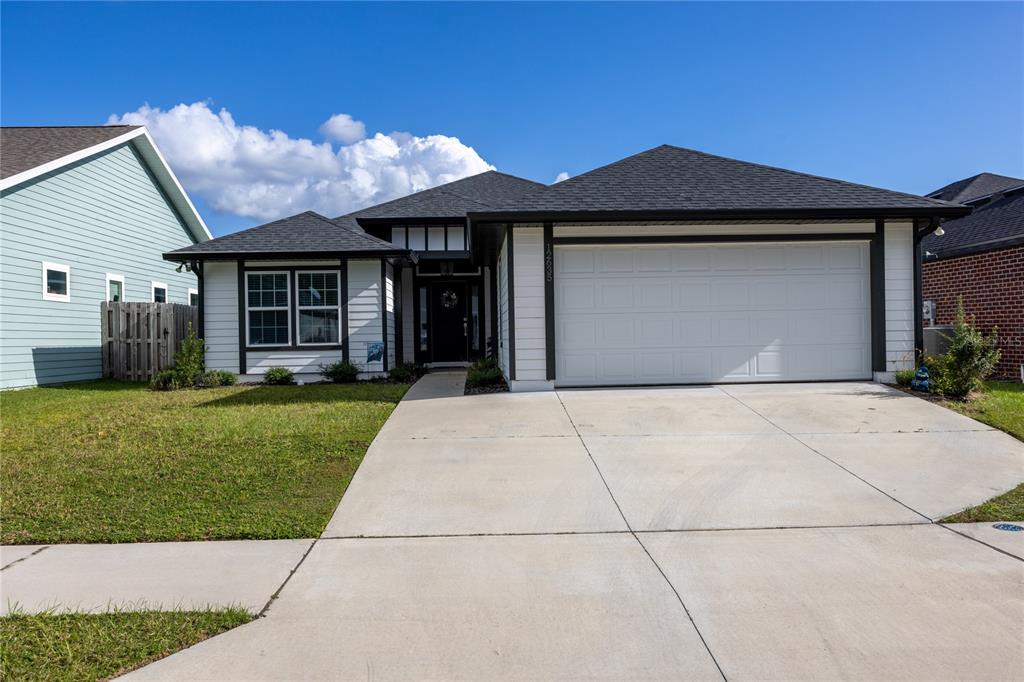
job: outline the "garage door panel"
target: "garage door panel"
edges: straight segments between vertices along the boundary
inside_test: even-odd
[[[870,302],[866,243],[775,244],[556,248],[556,384],[573,385],[839,379],[870,378]],[[567,258],[569,251],[580,251],[590,255]],[[597,264],[592,273],[585,272],[590,263]]]

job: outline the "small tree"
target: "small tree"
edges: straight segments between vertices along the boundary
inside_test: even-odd
[[[991,375],[999,361],[1001,353],[997,346],[996,328],[987,337],[974,326],[974,318],[966,315],[961,297],[958,303],[954,321],[952,335],[948,337],[950,342],[942,369],[943,377],[940,385],[943,393],[953,398],[964,398],[974,390],[980,388],[984,379]]]
[[[205,370],[204,353],[205,347],[203,339],[198,338],[190,322],[186,338],[182,341],[179,349],[175,355],[175,362],[174,369],[177,373],[181,384],[185,386],[193,386]]]

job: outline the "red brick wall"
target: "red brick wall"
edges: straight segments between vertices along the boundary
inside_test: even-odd
[[[988,333],[994,326],[998,327],[999,345],[1003,354],[996,375],[1011,378],[1020,378],[1020,366],[1024,361],[1024,245],[1000,250],[925,263],[922,268],[923,299],[936,301],[936,324],[950,324],[955,313],[958,297],[962,296],[965,310],[970,315],[974,315],[978,328]]]

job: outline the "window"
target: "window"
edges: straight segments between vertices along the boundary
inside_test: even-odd
[[[152,302],[161,303],[166,303],[168,299],[168,289],[167,284],[159,282],[153,281],[151,285],[152,296],[151,297]]]
[[[194,288],[190,288],[187,290],[188,298],[188,304],[194,306],[199,306],[199,299],[198,290]]]
[[[298,345],[310,345],[338,344],[340,335],[339,273],[332,271],[326,272],[296,272],[298,313]]]
[[[430,226],[428,229],[428,242],[427,249],[433,251],[445,250],[445,230],[444,226]]]
[[[42,262],[42,298],[46,300],[64,302],[70,302],[70,268],[66,265]]]
[[[289,278],[286,272],[261,272],[259,273],[247,273],[246,278],[247,328],[248,345],[252,346],[271,345],[290,345],[289,312]]]
[[[414,250],[426,250],[426,242],[425,227],[421,225],[419,226],[409,226],[407,229],[408,234],[407,243],[407,248]]]
[[[464,227],[461,225],[447,225],[447,250],[457,251],[466,250]]]
[[[428,324],[428,291],[426,287],[419,287],[419,343],[420,351],[424,353],[428,350],[429,329]]]
[[[396,226],[391,229],[391,241],[394,246],[401,248],[406,248],[407,241],[406,240],[406,231],[405,227]]]
[[[106,288],[107,296],[106,300],[112,302],[120,302],[124,301],[124,279],[123,275],[106,273]]]

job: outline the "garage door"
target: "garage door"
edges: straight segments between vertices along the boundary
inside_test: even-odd
[[[557,246],[555,252],[556,382],[558,386],[850,379],[871,378],[869,267],[867,242],[803,242],[705,245]]]

